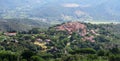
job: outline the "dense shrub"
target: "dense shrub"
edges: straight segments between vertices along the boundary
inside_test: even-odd
[[[109,61],[120,61],[120,55],[112,55],[110,56],[109,57]]]

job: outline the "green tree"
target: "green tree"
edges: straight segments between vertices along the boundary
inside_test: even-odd
[[[18,57],[17,54],[9,51],[0,51],[0,59],[4,61],[8,61],[6,60],[12,61],[16,61]]]
[[[23,60],[24,59],[28,59],[26,60],[30,61],[30,59],[34,54],[35,56],[35,53],[31,51],[28,50],[24,51],[21,55]]]
[[[98,56],[105,56],[106,52],[103,50],[99,50],[97,53]]]
[[[96,52],[97,51],[92,48],[83,48],[81,49],[76,51],[76,52],[86,54],[95,54]]]

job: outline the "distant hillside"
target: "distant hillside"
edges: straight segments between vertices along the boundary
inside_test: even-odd
[[[45,28],[48,28],[50,25],[47,23],[42,22],[38,20],[24,19],[0,19],[0,30],[3,31],[25,31],[29,30],[33,28],[43,28],[41,29]]]
[[[93,1],[87,0],[73,0],[75,1],[69,0],[35,0],[37,1],[31,0],[13,0],[15,1],[7,0],[0,0],[0,18],[10,19],[11,18],[33,18],[44,19],[48,21],[53,23],[53,20],[56,24],[57,22],[74,21],[91,21],[89,20],[98,21],[115,21],[113,22],[118,21],[116,22],[120,21],[120,13],[119,15],[120,11],[119,12],[120,8],[119,6],[120,6],[119,0],[91,0]]]

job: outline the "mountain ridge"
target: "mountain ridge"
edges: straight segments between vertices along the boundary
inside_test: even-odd
[[[120,10],[119,4],[119,0],[100,0],[98,3],[97,0],[92,1],[86,0],[83,1],[77,0],[74,1],[68,0],[63,1],[65,0],[58,1],[60,0],[52,0],[54,1],[49,0],[43,1],[45,0],[35,0],[37,1],[29,0],[16,0],[12,1],[8,0],[1,0],[0,3],[1,8],[0,9],[0,14],[1,12],[0,17],[3,18],[35,18],[35,17],[39,18],[48,19],[48,21],[53,21],[51,20],[60,21],[58,20],[65,21],[72,21],[72,19],[79,21],[91,21],[89,20],[96,21],[94,20],[98,21],[102,21],[100,20],[107,21],[119,21],[120,19],[120,14],[117,13],[120,13],[119,8]],[[79,15],[75,13],[77,11],[81,12],[83,13],[79,13]],[[65,18],[63,17],[64,14]],[[66,19],[67,16],[68,19]]]

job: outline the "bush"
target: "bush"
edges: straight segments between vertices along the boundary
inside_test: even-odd
[[[120,55],[112,55],[110,56],[109,57],[109,61],[120,61]]]
[[[76,51],[76,52],[86,54],[95,54],[96,52],[97,51],[91,48],[83,48],[81,49]]]
[[[97,53],[98,56],[105,56],[105,51],[103,50],[99,50]]]
[[[32,56],[31,59],[33,61],[46,61],[44,59],[38,56]]]
[[[87,56],[87,59],[90,60],[94,60],[98,58],[97,55],[91,55],[91,54]]]
[[[29,61],[32,56],[36,54],[35,53],[31,51],[27,50],[25,51],[21,54],[22,59],[25,59]]]
[[[0,54],[0,59],[3,61],[16,61],[18,57],[15,53],[8,51],[1,51]]]

